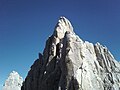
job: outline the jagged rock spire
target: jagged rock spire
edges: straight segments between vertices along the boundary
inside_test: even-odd
[[[73,28],[70,21],[66,18],[62,16],[63,17],[59,17],[61,18],[59,19],[54,31],[54,35],[60,39],[62,39],[67,31],[69,32],[73,32]]]
[[[58,21],[53,34],[52,36],[48,38],[44,51],[43,55],[41,54],[40,53],[39,57],[34,63],[31,67],[31,69],[28,74],[23,85],[21,90],[120,90],[120,64],[116,61],[107,48],[99,44],[95,44],[95,45],[86,41],[83,41],[74,33],[73,28],[69,20],[64,17],[61,17]]]

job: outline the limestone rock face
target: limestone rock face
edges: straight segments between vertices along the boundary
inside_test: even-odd
[[[69,20],[64,17],[61,17],[58,22],[55,28],[53,35],[46,40],[46,45],[43,54],[39,54],[39,57],[34,63],[31,67],[31,71],[30,69],[21,89],[22,90],[120,90],[120,63],[115,60],[113,56],[107,48],[98,43],[94,45],[91,43],[82,40],[74,33],[73,28]]]
[[[2,90],[21,90],[21,88],[23,81],[22,77],[20,77],[20,76],[17,72],[13,71],[14,72],[11,72],[7,80],[6,80]]]

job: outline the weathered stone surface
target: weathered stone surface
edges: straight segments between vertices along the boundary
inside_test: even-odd
[[[5,82],[5,83],[2,90],[21,90],[21,88],[23,81],[22,77],[20,77],[20,76],[17,72],[13,71],[14,72],[11,72],[9,76]]]
[[[46,45],[43,54],[39,54],[39,57],[34,63],[31,67],[31,69],[28,74],[23,84],[22,89],[23,90],[120,90],[120,65],[114,58],[108,49],[98,43],[94,45],[91,43],[82,40],[74,33],[73,28],[69,20],[64,17],[61,17],[56,26],[53,35],[46,40]]]

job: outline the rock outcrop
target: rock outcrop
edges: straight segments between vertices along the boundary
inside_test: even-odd
[[[21,88],[23,81],[22,77],[16,72],[14,71],[12,72],[11,72],[9,76],[5,82],[5,83],[2,90],[21,90]]]
[[[113,56],[107,48],[98,43],[94,45],[93,44],[88,42],[81,39],[74,33],[73,28],[69,20],[64,17],[61,17],[58,22],[56,26],[53,34],[47,39],[46,44],[43,54],[39,54],[39,57],[34,63],[31,67],[31,71],[30,69],[21,89],[22,90],[120,90],[120,64],[115,60]]]

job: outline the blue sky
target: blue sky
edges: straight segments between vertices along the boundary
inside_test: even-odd
[[[57,21],[60,16],[64,16],[68,18],[72,23],[75,32],[84,40],[90,41],[90,42],[94,43],[99,42],[104,45],[106,45],[118,61],[120,60],[120,38],[120,0],[51,0],[53,1],[47,0],[0,0],[0,86],[4,81],[7,77],[10,72],[14,70],[19,72],[22,77],[25,77],[30,67],[38,56],[38,53],[43,51],[46,39],[53,33],[54,27],[57,22]]]

